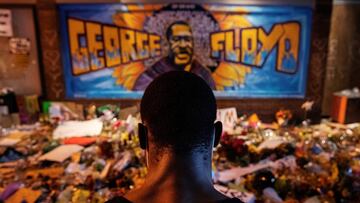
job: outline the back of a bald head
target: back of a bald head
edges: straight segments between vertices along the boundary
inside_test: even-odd
[[[194,74],[183,71],[173,71],[164,74],[155,79],[146,89],[141,102],[141,116],[143,121],[153,136],[155,143],[158,147],[164,147],[172,149],[176,151],[190,151],[210,146],[212,131],[213,133],[213,126],[216,116],[216,101],[213,93],[211,89],[204,80]]]

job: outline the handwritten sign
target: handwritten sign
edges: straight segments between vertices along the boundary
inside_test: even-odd
[[[226,132],[232,132],[236,124],[237,120],[237,113],[236,108],[227,108],[225,109],[219,109],[217,112],[217,120],[222,122],[223,126],[223,131]]]
[[[13,36],[12,21],[12,19],[11,10],[5,9],[0,9],[0,37],[9,37]]]

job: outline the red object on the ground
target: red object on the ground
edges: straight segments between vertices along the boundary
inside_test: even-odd
[[[91,145],[91,144],[95,143],[97,138],[95,137],[74,137],[70,138],[67,138],[63,140],[63,143],[66,144],[77,144],[83,146]]]

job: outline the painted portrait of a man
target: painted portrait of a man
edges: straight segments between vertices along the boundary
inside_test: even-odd
[[[211,75],[211,71],[207,68],[201,65],[194,57],[194,41],[193,34],[191,28],[189,24],[183,21],[176,21],[167,28],[166,35],[170,47],[170,51],[168,55],[155,63],[155,64],[142,73],[136,81],[134,86],[134,90],[144,90],[153,79],[162,74],[166,72],[173,71],[188,71],[198,75],[206,81],[209,86],[213,89],[215,89],[215,83]]]

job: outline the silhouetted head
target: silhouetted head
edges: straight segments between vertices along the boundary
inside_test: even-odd
[[[210,149],[218,143],[221,134],[222,128],[221,122],[214,123],[216,118],[216,101],[213,92],[203,79],[194,74],[184,71],[173,71],[164,74],[155,79],[146,89],[142,99],[140,108],[143,125],[139,123],[139,131],[141,148],[146,149],[147,145],[147,136],[152,136],[154,144],[157,148],[166,148],[178,153],[190,152],[196,150]]]

